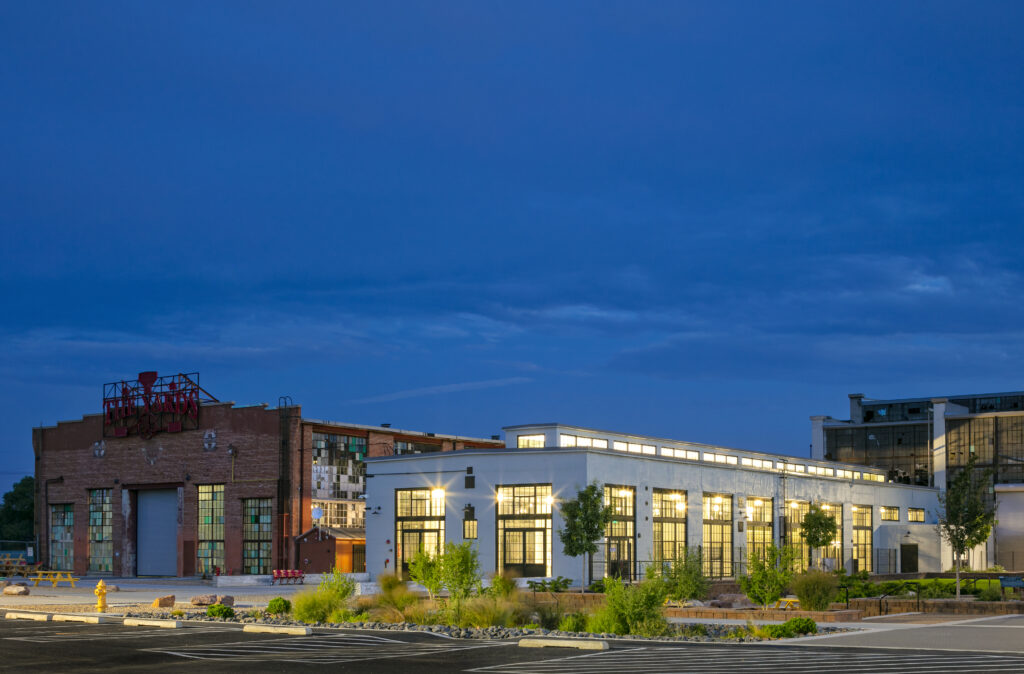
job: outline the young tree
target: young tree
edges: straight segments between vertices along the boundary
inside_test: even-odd
[[[605,529],[612,516],[612,508],[604,504],[603,491],[595,482],[578,491],[576,498],[563,502],[560,508],[565,527],[558,531],[565,555],[572,557],[582,556],[581,593],[586,589],[586,569],[587,555],[597,552],[597,541],[603,537]]]
[[[748,560],[748,574],[740,578],[740,587],[750,600],[766,609],[773,603],[777,601],[792,579],[794,554],[790,547],[778,548],[773,544],[769,544],[765,556],[751,555]]]
[[[470,596],[475,588],[480,584],[481,578],[479,567],[478,553],[472,546],[472,541],[466,541],[458,544],[450,542],[446,544],[445,552],[440,558],[440,584],[448,593],[449,598],[457,608],[462,600]]]
[[[441,555],[432,555],[421,548],[409,562],[409,570],[410,578],[424,587],[427,591],[430,599],[433,600],[442,590]]]
[[[0,508],[0,539],[8,540],[29,541],[33,539],[34,493],[34,477],[26,476],[14,485],[12,490],[4,494]]]
[[[986,504],[984,496],[991,479],[991,471],[987,470],[979,474],[975,473],[975,457],[972,457],[948,486],[947,490],[939,494],[940,509],[937,514],[937,530],[941,537],[948,542],[953,552],[956,577],[956,598],[960,599],[960,582],[961,560],[965,553],[987,540],[995,523],[996,506]]]
[[[801,531],[808,546],[812,550],[825,548],[833,542],[837,534],[837,524],[829,512],[824,510],[818,504],[812,504],[804,518],[801,524]]]

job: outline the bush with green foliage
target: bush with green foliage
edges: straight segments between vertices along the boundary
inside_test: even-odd
[[[552,579],[537,581],[527,581],[527,585],[533,592],[564,592],[570,587],[572,580],[562,576],[558,576]]]
[[[954,597],[955,587],[944,584],[940,582],[932,582],[926,584],[922,582],[920,593],[921,599],[944,599]]]
[[[991,585],[990,585],[981,590],[977,595],[977,599],[980,601],[1000,601],[1003,599],[1001,590],[998,585]]]
[[[817,633],[817,627],[815,622],[809,618],[792,618],[781,624],[772,624],[766,625],[756,630],[771,638],[791,638],[806,634],[813,634]]]
[[[804,610],[819,611],[827,610],[830,604],[838,594],[839,579],[833,574],[815,570],[811,570],[793,577],[790,586],[793,592],[798,598],[800,602],[800,608]]]
[[[232,607],[221,604],[212,604],[207,607],[206,615],[210,617],[225,619],[229,619],[234,617],[235,613]]]
[[[327,622],[330,615],[337,610],[345,609],[346,600],[340,594],[332,592],[324,592],[317,590],[298,592],[292,599],[292,615],[296,620],[307,623],[318,623]]]
[[[686,549],[681,558],[674,559],[669,567],[663,568],[662,573],[669,598],[678,601],[705,599],[708,595],[711,582],[704,576],[701,552],[699,548]]]
[[[334,594],[344,600],[346,600],[354,594],[356,585],[354,580],[344,573],[333,567],[331,570],[323,575],[317,589],[318,592]]]
[[[324,622],[335,623],[345,623],[366,622],[370,620],[370,616],[365,612],[354,612],[346,608],[339,608],[332,611]]]
[[[582,612],[576,612],[565,614],[558,623],[558,630],[566,632],[582,632],[586,631],[587,623],[587,615]]]
[[[686,625],[679,630],[681,635],[689,637],[706,637],[709,633],[706,625],[702,623],[695,623],[693,624]]]
[[[418,596],[408,589],[408,583],[393,574],[380,574],[376,580],[381,591],[369,598],[360,599],[361,608],[370,612],[373,618],[381,621],[402,622],[406,620],[404,613],[406,609],[417,604],[419,600]]]
[[[518,586],[515,578],[511,575],[507,573],[498,573],[492,577],[489,589],[489,593],[501,598],[507,599],[513,597],[518,591]]]
[[[617,579],[605,579],[605,601],[602,607],[588,619],[588,631],[624,634],[658,635],[665,632],[659,625],[667,625],[661,611],[662,606],[667,596],[667,584],[659,578],[655,577],[646,579],[634,585],[626,585]]]
[[[552,602],[535,602],[530,604],[529,607],[537,623],[542,627],[546,629],[556,629],[563,614],[558,601]]]
[[[605,582],[603,578],[593,581],[587,588],[587,592],[596,593],[605,593]]]
[[[764,555],[751,555],[747,563],[748,571],[747,575],[740,577],[740,587],[750,600],[766,609],[780,598],[792,579],[793,553],[791,548],[785,547],[781,549],[770,543]]]
[[[442,588],[441,571],[441,556],[430,554],[421,548],[409,562],[409,573],[412,580],[421,585],[426,589],[430,598],[434,600],[440,593]]]
[[[283,614],[288,614],[291,610],[291,603],[289,600],[282,597],[276,597],[268,603],[267,611],[272,614],[278,615]]]
[[[504,627],[511,627],[524,624],[530,620],[529,611],[523,603],[513,599],[504,599],[489,594],[485,594],[467,599],[451,612],[455,622],[462,627],[471,627],[484,628],[493,626]]]

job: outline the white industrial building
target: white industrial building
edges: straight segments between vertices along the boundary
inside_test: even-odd
[[[371,575],[402,570],[417,550],[439,551],[445,542],[476,541],[483,572],[510,571],[524,577],[566,576],[579,584],[583,562],[564,555],[556,532],[563,526],[558,504],[593,481],[600,485],[615,514],[585,579],[607,576],[636,578],[648,563],[662,563],[700,546],[707,576],[728,577],[743,573],[746,559],[772,542],[796,547],[803,565],[820,556],[822,565],[876,573],[940,571],[940,544],[935,527],[937,489],[886,482],[884,470],[820,460],[798,458],[556,424],[505,427],[506,448],[470,449],[449,453],[367,458],[367,570]],[[811,504],[818,504],[835,517],[841,534],[829,549],[811,552],[803,541],[798,526]]]

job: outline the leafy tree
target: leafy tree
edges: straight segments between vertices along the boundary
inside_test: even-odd
[[[4,494],[0,508],[0,539],[8,540],[29,541],[33,539],[34,499],[34,490],[35,482],[33,476],[26,476],[13,486],[12,490]]]
[[[440,556],[428,554],[422,547],[409,562],[409,571],[411,579],[421,585],[427,590],[429,597],[433,600],[440,592],[442,588]]]
[[[752,555],[748,561],[748,572],[746,576],[740,577],[740,586],[743,592],[755,603],[761,605],[765,610],[771,604],[777,601],[792,579],[793,571],[794,552],[790,547],[779,548],[770,543],[764,556]]]
[[[597,550],[597,541],[603,537],[605,528],[612,518],[612,508],[604,504],[603,490],[595,482],[578,491],[576,498],[563,502],[560,508],[565,527],[558,531],[565,555],[572,557],[582,556],[581,593],[586,589],[586,563],[588,554],[593,555]]]
[[[706,599],[709,591],[710,583],[703,573],[701,549],[699,547],[685,550],[682,556],[676,558],[668,569],[663,569],[661,573],[665,581],[669,597],[674,600]]]
[[[830,513],[824,510],[818,504],[812,504],[804,518],[801,524],[801,531],[805,541],[811,550],[825,548],[833,542],[837,534],[837,525]]]
[[[481,576],[479,566],[478,554],[469,540],[458,544],[450,542],[446,544],[445,552],[440,558],[440,584],[448,593],[450,600],[457,605],[464,599],[470,596],[475,588],[480,585]]]
[[[985,502],[985,494],[991,479],[991,470],[975,473],[975,457],[972,456],[968,462],[949,484],[947,490],[939,494],[940,507],[937,516],[937,530],[941,537],[948,542],[953,552],[956,575],[956,599],[960,598],[960,582],[961,560],[965,553],[987,540],[995,523],[996,507]]]

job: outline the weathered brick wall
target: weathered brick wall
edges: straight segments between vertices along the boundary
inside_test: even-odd
[[[221,403],[202,406],[198,430],[156,434],[152,439],[103,437],[103,415],[89,415],[83,419],[33,431],[37,484],[37,528],[42,562],[49,559],[49,504],[74,503],[74,572],[86,574],[88,565],[89,489],[111,488],[114,546],[113,574],[133,575],[135,571],[135,494],[139,489],[182,488],[179,530],[166,533],[178,537],[178,575],[194,574],[199,484],[225,484],[225,571],[240,573],[242,566],[242,498],[271,498],[275,513],[279,512],[277,486],[280,456],[279,412],[259,406],[237,408]],[[208,430],[216,431],[215,446],[211,451],[204,448],[204,433]],[[280,536],[275,534],[273,559],[279,554]],[[274,534],[281,532],[279,517],[275,517]]]

